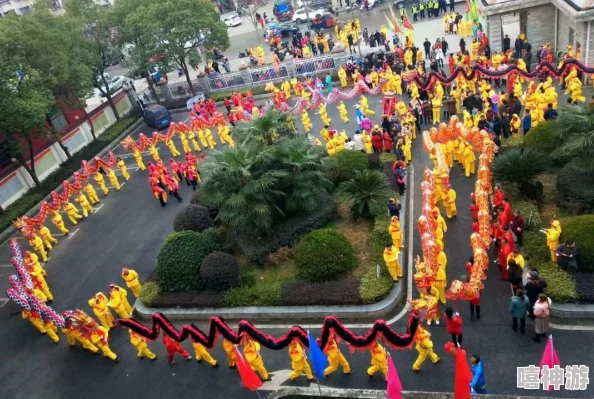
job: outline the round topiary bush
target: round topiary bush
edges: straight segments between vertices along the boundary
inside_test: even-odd
[[[140,301],[146,306],[151,307],[154,303],[161,295],[161,289],[158,283],[154,281],[148,281],[143,284],[139,296]]]
[[[201,205],[190,204],[179,212],[174,219],[173,227],[176,232],[191,230],[192,231],[201,232],[213,226],[213,221],[207,208]]]
[[[522,147],[534,150],[544,154],[550,154],[560,146],[561,142],[559,137],[556,133],[556,128],[557,120],[552,120],[541,124],[529,131],[523,139]]]
[[[199,281],[199,269],[204,259],[208,254],[221,249],[220,244],[213,235],[194,232],[192,231],[174,232],[168,237],[159,252],[156,259],[155,270],[160,287],[164,291],[176,292],[195,291],[199,290],[200,286]]]
[[[329,172],[332,180],[337,183],[351,179],[357,170],[361,171],[369,168],[369,164],[366,155],[359,151],[340,151],[333,157]]]
[[[232,255],[222,252],[217,251],[208,255],[203,261],[200,271],[200,279],[201,283],[204,288],[219,292],[224,291],[239,285],[240,279],[239,265],[236,260]]]
[[[562,234],[562,241],[571,240],[575,242],[578,250],[578,254],[577,258],[578,262],[578,266],[581,271],[585,271],[594,272],[594,215],[589,214],[571,217],[561,220]]]
[[[352,245],[343,234],[335,230],[329,229],[319,229],[308,233],[296,247],[295,263],[298,273],[298,278],[311,282],[319,282],[335,280],[342,273],[354,270],[357,266],[354,247]]]
[[[217,207],[205,204],[201,201],[200,196],[200,189],[199,189],[195,191],[190,200],[190,204],[200,205],[205,206],[208,210],[210,215],[213,220],[217,217],[218,213],[219,212]]]
[[[571,162],[559,170],[556,177],[557,199],[558,205],[569,209],[575,213],[594,212],[594,173],[584,173],[578,170]]]

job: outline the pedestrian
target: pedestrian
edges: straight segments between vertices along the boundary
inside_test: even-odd
[[[532,122],[532,120],[530,112],[527,108],[522,119],[522,123],[523,135],[524,136],[528,133],[531,128]]]
[[[423,43],[424,51],[425,55],[425,59],[430,59],[431,57],[431,52],[430,54],[431,46],[431,42],[430,42],[427,37]]]
[[[396,166],[394,172],[394,173],[399,191],[399,195],[402,196],[404,195],[406,187],[405,182],[405,172],[403,171],[399,162],[395,162]]]
[[[365,45],[369,45],[369,33],[367,28],[364,28],[362,35]]]
[[[535,317],[534,321],[535,335],[533,339],[534,342],[540,343],[540,337],[546,338],[547,332],[548,334],[549,325],[550,307],[552,303],[551,299],[546,295],[546,294],[542,293],[538,295],[538,301],[533,305],[533,313]]]
[[[451,13],[455,12],[455,0],[449,0],[449,7],[450,5],[449,9]]]
[[[532,307],[529,300],[522,289],[517,289],[514,296],[512,296],[509,308],[509,311],[512,316],[512,330],[516,332],[518,331],[518,319],[520,322],[520,333],[523,334],[525,333],[525,327],[526,317]]]
[[[523,235],[525,227],[525,223],[524,219],[519,210],[515,210],[511,222],[512,230],[516,238],[516,243],[519,247],[523,246]]]
[[[528,280],[524,287],[526,294],[530,302],[530,307],[529,311],[531,319],[534,319],[533,307],[537,300],[539,295],[543,292],[547,285],[546,281],[540,278],[538,271],[532,268],[528,275]]]
[[[177,352],[187,360],[192,360],[192,356],[182,347],[180,343],[175,341],[166,334],[164,332],[163,337],[163,342],[166,348],[168,355],[168,361],[170,365],[174,363],[174,356]]]
[[[476,354],[471,355],[471,369],[473,377],[470,383],[471,393],[474,394],[486,394],[486,388],[484,372],[484,364],[482,359]]]
[[[399,218],[401,209],[402,209],[402,205],[400,204],[399,200],[392,198],[390,198],[388,206],[389,213],[390,217],[395,217]]]
[[[462,325],[462,320],[458,312],[454,312],[451,307],[446,307],[445,312],[446,329],[448,334],[450,334],[453,342],[457,347],[461,347],[462,343],[463,336]]]
[[[523,279],[523,270],[517,263],[514,259],[509,259],[507,264],[508,276],[510,284],[512,284],[514,290],[522,287]]]

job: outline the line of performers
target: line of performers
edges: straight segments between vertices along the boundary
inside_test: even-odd
[[[187,186],[192,186],[194,192],[201,181],[197,158],[188,151],[185,158],[185,163],[177,162],[172,158],[169,161],[170,171],[161,160],[153,164],[150,160],[148,164],[149,174],[149,182],[154,197],[159,200],[162,207],[166,206],[168,199],[168,195],[175,197],[179,202],[183,202],[179,192],[179,184],[185,180]],[[202,153],[200,157],[205,157]]]

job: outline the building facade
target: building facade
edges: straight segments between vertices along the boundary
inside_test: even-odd
[[[581,61],[589,65],[594,64],[594,23],[594,0],[482,0],[481,7],[486,23],[485,29],[490,39],[491,49],[495,51],[501,51],[503,46],[503,39],[507,33],[512,47],[517,36],[520,32],[524,32],[534,51],[538,50],[543,44],[550,43],[555,52],[566,52],[569,45],[573,47],[575,53],[581,53]]]

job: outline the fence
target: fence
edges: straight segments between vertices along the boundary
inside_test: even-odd
[[[298,59],[293,61],[295,66],[295,70],[297,75],[302,76],[316,74],[323,72],[331,71],[337,69],[336,60],[334,56],[330,55],[328,56],[324,56],[308,59]]]
[[[240,71],[223,75],[219,74],[216,76],[209,76],[206,78],[208,82],[208,86],[211,91],[224,90],[231,90],[235,88],[243,87],[251,83],[250,76],[249,74],[245,74]]]

